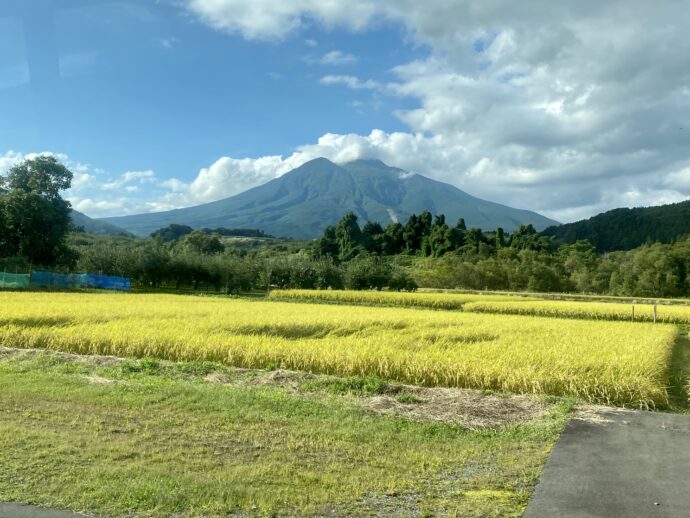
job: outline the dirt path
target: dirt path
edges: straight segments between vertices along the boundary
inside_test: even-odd
[[[587,412],[570,421],[551,453],[534,494],[522,518],[583,517],[643,517],[686,518],[690,512],[690,415],[604,409]]]

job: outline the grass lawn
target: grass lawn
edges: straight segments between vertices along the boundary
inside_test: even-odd
[[[353,378],[329,378],[329,383],[312,381],[292,388],[283,385],[251,383],[252,378],[268,372],[240,370],[209,363],[183,363],[79,357],[49,352],[21,352],[0,348],[0,501],[12,501],[114,516],[439,516],[520,516],[548,454],[567,418],[572,402],[565,399],[549,399],[544,416],[525,423],[472,431],[451,423],[414,421],[375,413],[359,403],[373,384]],[[398,397],[405,404],[416,405],[415,396]]]

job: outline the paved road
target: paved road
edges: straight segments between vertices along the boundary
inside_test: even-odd
[[[0,518],[83,518],[85,515],[65,511],[49,509],[13,503],[4,503],[0,502]]]
[[[602,517],[611,518],[645,517],[686,518],[690,516],[690,416],[636,411],[607,411],[599,414],[601,420],[571,420],[551,453],[534,494],[522,518],[553,518],[557,517],[580,518]]]

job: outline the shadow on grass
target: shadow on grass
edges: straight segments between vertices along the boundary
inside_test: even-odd
[[[0,318],[0,325],[5,326],[9,326],[9,325],[27,328],[33,328],[56,327],[70,325],[73,321],[73,319],[68,317],[53,317],[47,316],[45,317],[8,318]]]
[[[690,330],[690,326],[680,326],[681,333],[674,347],[669,368],[669,377],[670,385],[668,390],[670,402],[669,410],[684,413],[690,413],[690,405],[688,387],[690,380],[690,339],[687,334]]]

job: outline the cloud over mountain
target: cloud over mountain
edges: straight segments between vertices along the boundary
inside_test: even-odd
[[[354,148],[402,167],[448,181],[477,194],[504,202],[518,199],[553,216],[568,219],[618,205],[658,203],[683,199],[689,195],[688,182],[690,131],[690,41],[685,34],[690,18],[690,11],[684,3],[668,0],[652,3],[642,0],[531,2],[527,5],[501,0],[483,2],[430,0],[422,3],[409,0],[328,2],[313,0],[258,0],[248,3],[235,0],[191,0],[186,7],[211,27],[253,39],[286,39],[311,25],[362,32],[384,22],[402,25],[411,40],[430,49],[427,57],[394,67],[394,80],[384,84],[365,77],[329,76],[320,80],[325,84],[377,90],[380,94],[416,100],[417,107],[396,113],[410,128],[408,133],[325,136],[320,139],[345,146],[335,153],[351,154]],[[387,151],[404,141],[419,155],[412,159],[410,151],[391,159]]]

